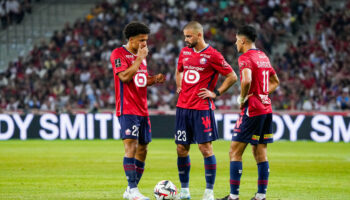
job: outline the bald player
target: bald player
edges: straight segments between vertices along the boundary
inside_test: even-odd
[[[180,53],[176,73],[177,94],[179,94],[176,111],[176,123],[175,142],[177,146],[179,179],[181,183],[180,199],[191,199],[189,188],[189,176],[191,164],[189,154],[190,144],[198,143],[199,149],[203,155],[205,171],[206,187],[202,200],[214,200],[214,196],[213,189],[215,181],[216,171],[216,159],[213,152],[212,141],[216,140],[218,136],[214,115],[215,106],[213,100],[222,94],[237,81],[237,77],[231,67],[220,53],[204,41],[202,25],[196,21],[192,21],[185,26],[183,31],[187,47],[183,48]],[[216,88],[216,84],[218,79],[219,74],[226,77],[224,81],[220,87]]]

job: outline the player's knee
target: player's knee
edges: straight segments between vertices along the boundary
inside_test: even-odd
[[[254,156],[257,163],[268,161],[267,160],[267,156],[264,154],[257,154],[255,155]]]
[[[124,141],[125,156],[128,157],[134,157],[136,154],[137,146],[137,142],[136,142],[132,140],[128,141]]]
[[[125,148],[125,156],[128,157],[135,157],[136,153],[136,148]]]
[[[146,155],[148,151],[147,145],[146,147],[139,148],[138,153],[144,155]]]
[[[188,154],[188,150],[183,146],[182,145],[178,145],[177,148],[177,153],[179,157],[186,157]]]
[[[233,161],[241,161],[242,159],[242,153],[239,151],[231,148],[229,152],[230,160]]]
[[[203,156],[206,157],[212,156],[213,154],[212,148],[211,148],[207,146],[200,146],[199,148]]]
[[[205,158],[208,157],[209,157],[213,155],[213,152],[211,150],[207,149],[203,149],[202,151],[201,149],[201,152],[204,158],[205,156]]]

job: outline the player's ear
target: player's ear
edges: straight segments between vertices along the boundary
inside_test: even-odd
[[[203,35],[199,30],[197,34],[198,38],[201,38]]]

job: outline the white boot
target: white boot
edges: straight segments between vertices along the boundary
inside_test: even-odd
[[[137,187],[135,188],[133,188],[128,191],[130,191],[129,196],[129,200],[151,200],[147,197],[146,197],[140,193]]]
[[[181,200],[190,200],[191,198],[189,190],[189,188],[181,188],[180,192],[180,196],[179,194]]]
[[[205,189],[205,192],[204,192],[202,200],[215,200],[214,197],[214,193],[212,189]]]
[[[128,200],[130,195],[130,187],[128,186],[123,195],[123,199],[127,199]]]

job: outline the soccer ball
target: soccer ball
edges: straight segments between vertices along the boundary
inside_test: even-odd
[[[154,195],[157,200],[176,200],[177,198],[177,189],[175,185],[170,181],[166,180],[161,180],[163,181],[158,182],[154,188]]]

